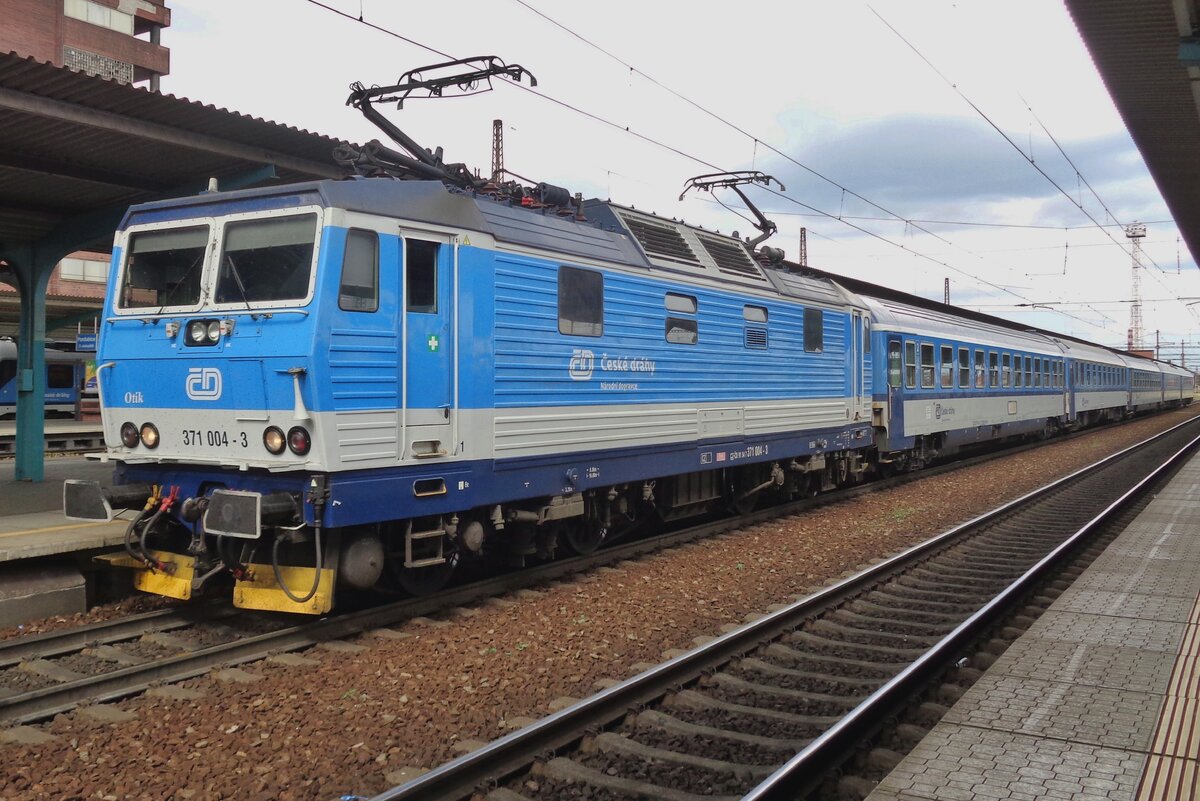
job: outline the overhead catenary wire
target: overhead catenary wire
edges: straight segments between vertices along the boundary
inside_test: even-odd
[[[1040,174],[1126,254],[1132,256],[1131,251],[1111,234],[1082,204],[1076,200],[1036,162],[1031,153],[1025,153],[1016,142],[953,81],[946,75],[918,48],[874,8],[868,4],[870,11],[970,107]],[[1155,276],[1155,280],[1169,292],[1172,291]],[[1197,312],[1189,307],[1185,307],[1195,317]],[[1076,173],[1081,179],[1082,176],[1076,167]],[[1051,140],[1058,144],[1054,137],[1050,136]],[[1068,157],[1067,162],[1075,167]],[[1066,157],[1060,146],[1059,151]],[[1050,132],[1043,126],[1048,136]],[[1115,222],[1116,217],[1109,212]],[[1031,114],[1033,109],[1027,106]]]
[[[868,236],[905,251],[917,258],[964,276],[980,284],[1024,301],[1029,300],[1016,292],[935,257],[896,241],[778,191],[768,189],[771,194],[828,219],[837,221]],[[521,83],[503,82],[502,84],[531,94],[593,121],[626,134],[715,171],[726,171],[723,167],[648,135]],[[320,0],[306,0],[309,4],[449,60],[455,59],[453,55],[398,33],[386,27],[357,18]],[[844,193],[854,196],[890,215],[891,219],[911,225],[911,222],[827,178],[783,153],[763,145],[804,169],[841,188]],[[1105,327],[1079,316],[1064,312],[1055,312],[1075,321],[1108,333]],[[692,101],[683,99],[710,116],[717,116]],[[934,233],[920,228],[924,232],[948,244],[954,244]],[[752,138],[751,134],[722,119],[725,124]],[[617,59],[623,65],[641,75],[645,74],[628,64]]]

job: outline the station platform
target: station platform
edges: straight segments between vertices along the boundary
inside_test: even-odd
[[[1200,797],[1200,456],[1193,458],[1079,579],[1003,654],[868,797],[868,801],[932,801],[1068,799],[1072,801],[1184,801]]]
[[[99,422],[91,421],[61,420],[46,420],[44,424],[45,451],[49,453],[91,451],[104,449],[103,431]],[[15,421],[0,421],[0,456],[11,456],[15,452],[16,426]]]

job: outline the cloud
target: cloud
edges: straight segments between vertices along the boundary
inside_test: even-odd
[[[1020,200],[1062,201],[1062,214],[1075,216],[1067,224],[1080,224],[1081,217],[1051,183],[983,121],[964,118],[897,115],[838,129],[825,129],[808,144],[794,150],[795,158],[806,165],[818,165],[821,172],[862,196],[908,218],[963,218],[965,214],[985,215],[991,204],[1010,204]],[[1146,176],[1135,146],[1125,132],[1061,143],[1082,174],[1105,197],[1105,189],[1139,212],[1153,202],[1157,194],[1152,184],[1131,190],[1127,183]],[[776,158],[769,168],[789,187],[789,194],[832,213],[859,214],[879,212],[786,161]],[[1069,193],[1081,189],[1084,202],[1098,207],[1067,162],[1040,130],[1038,137],[1009,134],[1025,152],[1032,146],[1035,162]],[[1060,212],[1056,205],[1048,205],[1047,211]]]

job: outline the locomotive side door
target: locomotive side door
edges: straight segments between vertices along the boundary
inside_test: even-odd
[[[453,326],[456,291],[453,268],[458,249],[450,236],[423,232],[402,232],[403,241],[402,296],[402,321],[403,357],[401,369],[401,410],[402,442],[401,459],[431,459],[447,456],[455,451],[453,434],[455,415],[453,386],[457,349]]]

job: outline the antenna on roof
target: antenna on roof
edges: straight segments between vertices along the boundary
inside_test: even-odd
[[[736,192],[746,206],[757,218],[756,228],[761,232],[759,236],[746,244],[752,249],[777,232],[777,225],[764,216],[739,187],[745,185],[757,183],[768,187],[772,180],[778,185],[780,191],[786,191],[785,187],[775,178],[760,171],[736,171],[701,175],[688,179],[679,199],[683,199],[689,189],[711,191],[716,188],[729,188]]]
[[[519,83],[526,76],[532,86],[538,85],[534,76],[519,65],[507,65],[495,56],[477,56],[408,70],[394,85],[365,87],[361,82],[353,83],[346,104],[353,106],[408,153],[401,153],[373,139],[359,151],[342,144],[335,151],[334,160],[362,174],[387,174],[402,178],[422,178],[440,180],[465,189],[480,188],[488,182],[476,177],[463,163],[445,164],[440,146],[432,151],[422,147],[378,111],[373,104],[380,102],[396,102],[399,109],[410,98],[442,98],[446,89],[454,87],[462,97],[492,90],[492,77],[504,77]]]

